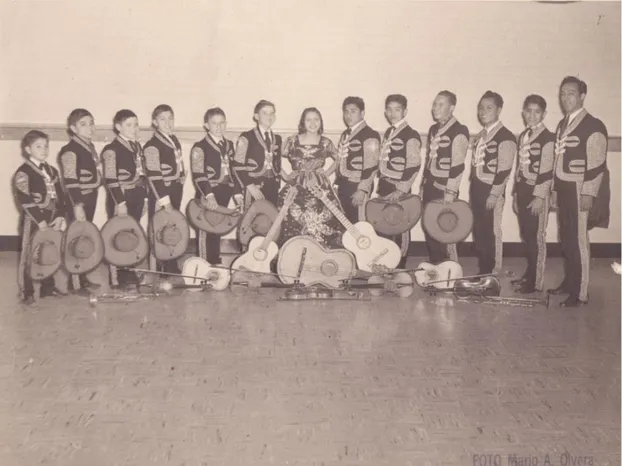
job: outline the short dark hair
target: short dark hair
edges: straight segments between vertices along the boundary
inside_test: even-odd
[[[93,116],[88,110],[81,108],[77,108],[72,110],[67,118],[67,131],[70,136],[74,134],[70,127],[76,125],[81,119],[85,117],[89,117],[93,118]]]
[[[560,88],[569,83],[578,85],[579,93],[582,94],[587,94],[587,84],[582,80],[574,76],[566,76],[562,81],[560,87]]]
[[[398,103],[400,105],[405,109],[407,108],[407,104],[408,104],[407,98],[403,95],[399,94],[393,94],[386,97],[385,102],[385,108],[392,102]]]
[[[130,118],[137,118],[137,115],[131,110],[127,109],[123,109],[118,111],[115,115],[113,119],[113,130],[115,134],[119,134],[119,132],[116,128],[116,124],[121,124],[126,120]]]
[[[29,130],[24,136],[21,141],[21,150],[23,156],[27,156],[26,148],[31,146],[35,141],[39,139],[43,139],[49,142],[49,136],[45,133],[41,131],[37,130]]]
[[[169,112],[174,115],[174,112],[171,106],[166,104],[161,104],[157,106],[156,106],[152,112],[152,117],[151,115],[152,120],[155,120],[160,114],[165,112]]]
[[[446,90],[441,90],[437,95],[446,97],[449,101],[451,106],[456,106],[457,104],[457,98],[456,94],[450,91]]]
[[[320,122],[320,127],[317,134],[323,134],[324,129],[323,118],[320,111],[315,107],[310,107],[305,109],[304,109],[301,115],[298,126],[298,134],[302,134],[306,133],[305,120],[308,113],[315,113],[319,116]]]
[[[342,106],[342,111],[345,110],[346,105],[354,105],[361,111],[365,111],[365,104],[363,99],[359,97],[353,96],[349,96],[344,99]]]
[[[503,108],[504,103],[503,99],[501,95],[495,92],[489,90],[488,89],[480,99],[480,103],[483,99],[493,99],[493,100],[495,104],[498,108]]]
[[[257,114],[263,108],[269,106],[276,110],[275,104],[267,100],[262,99],[255,105],[254,109],[253,114]]]
[[[207,110],[204,115],[204,123],[208,123],[209,119],[210,119],[214,116],[219,115],[223,116],[226,120],[226,115],[224,111],[219,107],[215,107]]]
[[[531,94],[526,97],[523,104],[523,109],[525,109],[528,105],[533,104],[535,104],[539,106],[542,110],[542,111],[546,111],[547,106],[547,102],[546,101],[542,96],[535,94]]]

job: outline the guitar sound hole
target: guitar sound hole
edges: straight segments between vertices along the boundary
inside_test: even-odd
[[[338,271],[338,266],[335,262],[331,260],[327,260],[322,263],[320,269],[321,271],[324,276],[329,277],[336,275]]]
[[[259,248],[254,250],[253,255],[254,259],[258,261],[263,261],[266,259],[267,255],[267,251]]]
[[[357,241],[357,245],[359,248],[360,249],[366,249],[370,247],[371,243],[370,239],[367,237],[360,237]]]

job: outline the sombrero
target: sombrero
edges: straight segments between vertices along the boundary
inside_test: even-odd
[[[226,235],[237,227],[241,218],[241,213],[237,210],[220,206],[214,210],[209,210],[197,199],[192,199],[188,204],[186,212],[188,220],[194,227],[212,234],[221,235]]]
[[[422,227],[432,238],[444,244],[450,244],[457,243],[463,240],[471,233],[473,224],[473,213],[468,203],[462,200],[457,200],[450,203],[436,202],[429,202],[424,209],[422,219]]]
[[[74,221],[68,227],[63,237],[62,254],[63,264],[68,272],[74,274],[80,274],[87,273],[97,268],[103,259],[104,255],[104,243],[101,234],[97,228],[93,223],[86,221]]]
[[[385,235],[399,235],[413,228],[417,223],[421,216],[422,204],[419,196],[413,194],[409,194],[404,196],[396,202],[389,202],[382,198],[375,198],[368,201],[366,205],[366,219],[374,228],[376,232]]]
[[[238,240],[244,246],[248,245],[252,237],[257,236],[265,236],[276,219],[278,212],[277,208],[268,200],[263,199],[254,201],[247,210],[240,221],[238,229]],[[276,232],[277,239],[280,232],[280,225]]]
[[[161,209],[154,214],[150,225],[153,253],[156,259],[161,261],[177,259],[186,253],[190,236],[190,232],[188,223],[184,215],[180,212],[176,210],[167,211],[166,209]]]
[[[29,275],[32,280],[39,281],[43,280],[55,274],[61,266],[61,262],[62,232],[55,230],[51,227],[44,230],[39,230],[33,235],[30,248],[29,271]]]
[[[104,258],[110,264],[119,267],[130,267],[140,262],[146,258],[148,254],[148,242],[144,231],[138,222],[130,216],[115,216],[108,220],[102,228],[101,233],[104,243]]]

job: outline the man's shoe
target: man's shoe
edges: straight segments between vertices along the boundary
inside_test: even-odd
[[[83,287],[83,288],[80,289],[74,292],[75,295],[83,297],[90,297],[91,295],[91,293],[88,288]]]
[[[86,281],[83,286],[83,288],[94,290],[101,288],[101,286],[100,284],[89,281]]]
[[[563,284],[556,288],[547,290],[547,293],[554,295],[568,294],[569,292],[565,289],[565,285]]]
[[[521,294],[531,294],[536,292],[537,290],[534,285],[523,283],[516,291]]]
[[[31,296],[24,297],[20,300],[23,305],[30,306],[34,305],[36,302],[35,298],[31,294]]]
[[[524,275],[522,278],[516,279],[510,281],[511,285],[520,286],[522,286],[527,280],[527,279]]]
[[[579,307],[585,305],[587,305],[588,301],[583,301],[576,297],[570,296],[568,298],[560,303],[559,306],[565,308],[574,308]]]

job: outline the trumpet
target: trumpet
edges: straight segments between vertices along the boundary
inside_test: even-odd
[[[108,293],[94,294],[89,297],[89,303],[91,307],[95,307],[98,303],[111,303],[124,304],[145,300],[152,300],[162,296],[169,296],[169,293],[153,292],[148,293]]]
[[[494,296],[478,295],[462,296],[456,297],[460,301],[466,301],[478,304],[506,305],[508,306],[532,308],[540,305],[548,309],[550,301],[550,296],[548,293],[546,297],[542,299],[530,298],[522,298],[508,297]]]

